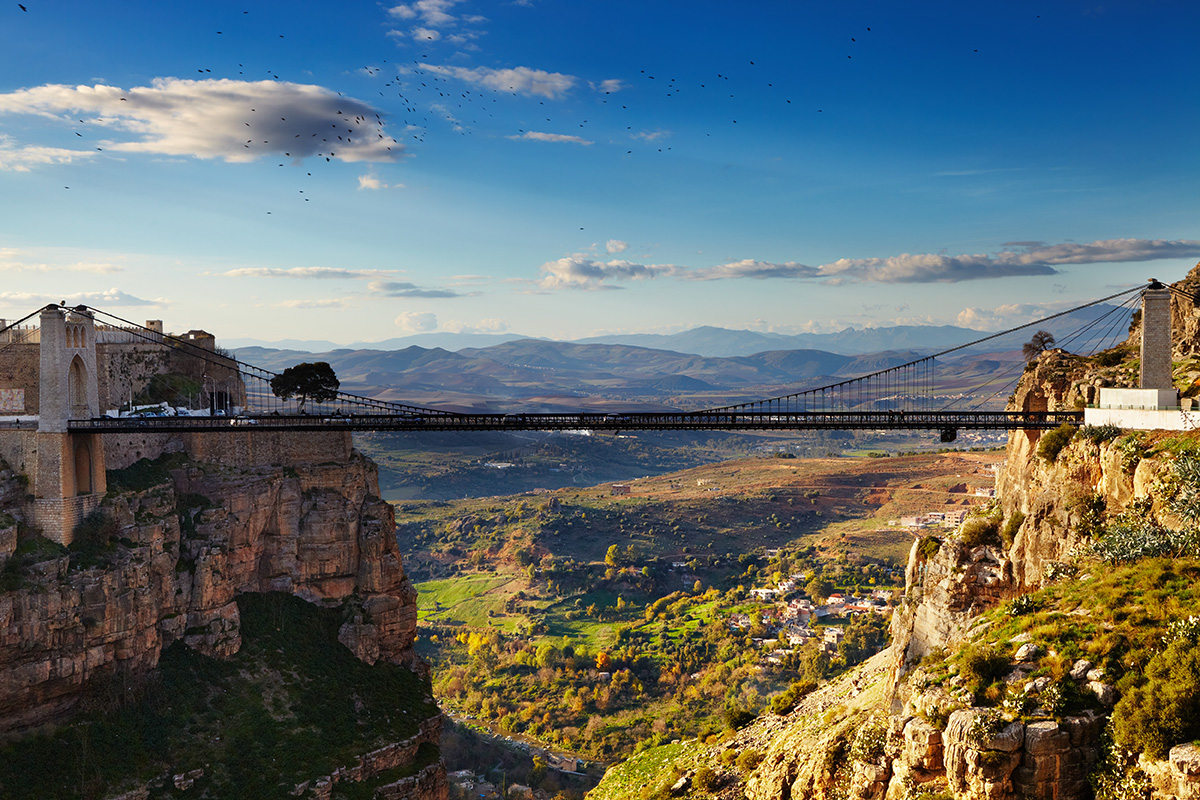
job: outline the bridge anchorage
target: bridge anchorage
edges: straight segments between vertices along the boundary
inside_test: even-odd
[[[203,330],[169,336],[157,320],[141,325],[91,307],[50,305],[10,324],[0,319],[0,457],[31,479],[27,517],[53,539],[67,544],[78,521],[98,504],[106,491],[105,471],[174,449],[207,459],[241,464],[278,463],[310,456],[320,461],[350,453],[350,431],[597,431],[672,430],[687,431],[922,430],[936,432],[941,442],[953,442],[962,430],[1042,430],[1082,422],[1082,411],[983,410],[1020,377],[1023,362],[988,377],[980,387],[948,387],[937,371],[952,354],[1123,296],[1125,307],[1138,299],[1142,290],[1130,289],[983,339],[860,376],[775,397],[703,410],[613,413],[465,413],[391,402],[345,392],[324,403],[308,403],[304,414],[296,402],[278,399],[269,386],[276,373],[241,361],[216,347],[215,338]],[[1093,347],[1105,337],[1096,331],[1124,334],[1129,308],[1123,315],[1110,312],[1085,324]],[[963,407],[991,389],[974,407]],[[174,398],[174,402],[152,402],[158,397]]]

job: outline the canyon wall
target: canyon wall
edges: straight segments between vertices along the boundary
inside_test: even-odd
[[[0,592],[0,730],[9,734],[67,716],[80,704],[84,687],[97,678],[142,674],[155,666],[163,649],[178,639],[201,652],[220,657],[237,652],[241,642],[236,595],[246,592],[290,592],[316,603],[349,603],[352,610],[338,637],[364,661],[383,659],[425,670],[413,651],[416,621],[415,592],[404,573],[395,539],[392,508],[378,497],[376,466],[355,452],[344,460],[279,467],[230,467],[180,458],[146,489],[111,495],[105,503],[118,545],[107,552],[101,565],[72,567],[70,556],[58,556],[6,572],[6,591]],[[12,471],[0,474],[0,497],[21,493]],[[0,518],[0,545],[8,529]]]

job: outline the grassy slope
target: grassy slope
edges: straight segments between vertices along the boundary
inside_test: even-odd
[[[190,794],[196,797],[286,797],[294,784],[322,775],[376,747],[415,735],[419,722],[437,714],[427,683],[405,668],[383,663],[371,666],[359,661],[336,640],[342,613],[337,609],[321,609],[287,595],[244,595],[238,600],[242,616],[243,648],[227,662],[200,656],[177,644],[164,652],[158,673],[135,689],[125,687],[120,678],[92,687],[91,707],[110,709],[86,714],[51,733],[14,743],[0,750],[0,794],[7,798],[63,798],[107,795],[140,783],[153,782],[152,798],[174,796],[173,786],[159,784],[161,777],[200,768],[204,774]],[[436,747],[420,755],[423,764],[438,758]],[[347,788],[346,798],[368,787]]]

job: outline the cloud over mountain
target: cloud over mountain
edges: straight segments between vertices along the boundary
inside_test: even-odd
[[[571,288],[592,290],[622,288],[611,285],[608,281],[642,280],[670,274],[676,269],[669,265],[645,265],[623,260],[603,262],[591,258],[584,254],[577,254],[545,263],[541,267],[544,276],[538,285],[545,289]]]

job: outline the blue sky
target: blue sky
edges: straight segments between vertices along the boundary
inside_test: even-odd
[[[431,331],[508,332],[570,339],[612,332],[671,332],[704,324],[790,333],[901,323],[1007,327],[1146,280],[1178,280],[1200,259],[1200,107],[1193,37],[1200,15],[1195,2],[706,2],[598,0],[418,0],[408,3],[79,3],[30,1],[0,6],[0,315],[12,319],[53,301],[83,302],[134,319],[162,318],[171,330],[206,328],[221,337],[317,338],[349,343]]]

